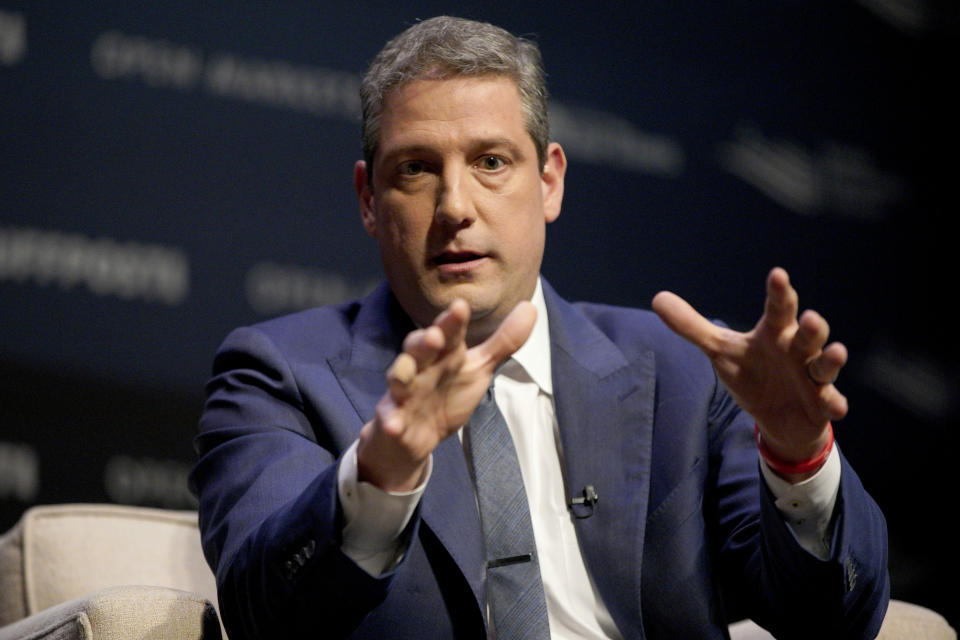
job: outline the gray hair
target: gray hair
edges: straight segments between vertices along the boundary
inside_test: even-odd
[[[511,77],[518,86],[526,129],[535,143],[540,167],[544,165],[549,137],[545,75],[539,48],[533,41],[518,37],[495,25],[447,16],[439,16],[415,24],[387,43],[374,59],[362,81],[360,92],[362,111],[362,144],[368,179],[372,179],[373,158],[379,142],[383,101],[390,91],[418,79],[441,79],[458,76],[505,75]]]

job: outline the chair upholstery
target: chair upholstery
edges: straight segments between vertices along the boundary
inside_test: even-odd
[[[216,612],[216,585],[202,554],[196,513],[126,506],[78,504],[34,507],[26,511],[18,524],[0,538],[0,640],[115,640],[205,639],[226,637]],[[878,638],[882,640],[957,640],[957,635],[944,618],[932,610],[902,601],[892,600]],[[768,640],[774,637],[748,619],[730,626],[731,640]]]
[[[927,608],[906,602],[892,600],[877,640],[899,640],[903,639],[920,640],[957,640],[957,634],[943,616]]]
[[[957,640],[957,633],[941,615],[927,608],[897,600],[891,600],[877,640]],[[731,640],[773,640],[774,636],[751,621],[745,619],[730,626]]]
[[[196,513],[128,506],[79,504],[34,507],[26,511],[17,525],[0,538],[0,638],[218,638],[224,635],[215,610],[216,596],[215,581],[202,555]]]

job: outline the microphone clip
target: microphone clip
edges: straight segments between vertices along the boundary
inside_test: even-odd
[[[576,519],[583,519],[588,518],[594,514],[594,506],[599,500],[599,495],[593,485],[586,485],[582,491],[582,497],[573,497],[568,505]]]

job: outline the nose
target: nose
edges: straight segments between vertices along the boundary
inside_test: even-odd
[[[469,178],[458,167],[445,167],[439,184],[435,213],[435,219],[440,223],[454,227],[467,227],[477,218],[469,192]]]

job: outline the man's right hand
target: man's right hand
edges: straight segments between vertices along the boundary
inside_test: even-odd
[[[496,368],[525,343],[535,324],[536,310],[532,303],[520,302],[486,341],[468,349],[465,340],[470,314],[469,304],[459,298],[437,317],[430,327],[413,331],[404,339],[403,348],[387,372],[388,390],[377,404],[374,418],[361,429],[358,446],[358,480],[369,482],[382,490],[395,492],[412,490],[420,484],[430,455],[440,442],[454,433],[465,424],[489,387]]]

